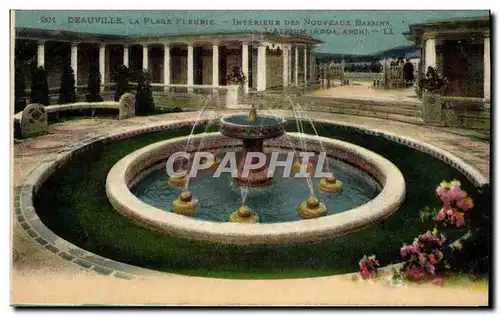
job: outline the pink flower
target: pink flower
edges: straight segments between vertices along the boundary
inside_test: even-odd
[[[430,264],[426,264],[425,267],[428,272],[433,275],[435,274],[435,266],[429,263]]]
[[[424,276],[424,272],[422,268],[414,267],[413,267],[406,272],[406,277],[410,280],[419,280],[423,278]]]
[[[449,208],[446,210],[446,215],[447,215],[451,216],[453,213],[453,209]]]
[[[464,213],[456,211],[455,211],[451,217],[451,222],[454,223],[456,228],[463,227],[461,226],[465,225],[464,217]]]
[[[448,192],[448,198],[452,201],[456,201],[461,200],[466,198],[467,194],[467,193],[460,188],[460,186],[452,186],[450,190]]]
[[[446,217],[446,213],[443,207],[438,213],[436,217],[436,220],[441,221],[443,221]]]
[[[425,255],[425,254],[420,253],[418,256],[419,263],[422,267],[423,266],[426,264],[427,259]]]
[[[410,254],[415,252],[415,248],[411,245],[405,245],[400,249],[400,253],[402,257],[405,257]]]
[[[458,200],[456,204],[457,204],[457,206],[465,212],[469,210],[474,207],[473,201],[470,197],[466,197],[466,198]]]
[[[367,269],[364,269],[360,270],[361,275],[364,280],[371,279],[373,276],[375,272],[376,271],[368,271]]]
[[[428,255],[428,259],[430,264],[434,265],[438,263],[438,261],[436,257],[437,256],[433,254],[429,254],[431,255]]]

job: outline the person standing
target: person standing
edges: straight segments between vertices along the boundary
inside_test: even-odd
[[[412,63],[411,63],[409,59],[406,59],[406,62],[403,67],[403,74],[404,78],[405,86],[409,86],[413,85],[414,77],[414,67]]]

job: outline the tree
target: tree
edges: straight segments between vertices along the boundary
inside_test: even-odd
[[[59,91],[59,97],[58,104],[63,104],[72,103],[76,102],[75,81],[74,71],[70,65],[64,65],[61,76],[61,85]]]
[[[120,97],[125,93],[130,92],[129,78],[130,76],[129,69],[124,65],[120,65],[117,67],[116,74],[116,82],[117,82],[115,91],[114,98],[115,101],[119,101]]]
[[[49,105],[50,103],[49,94],[49,90],[47,77],[47,73],[42,65],[38,67],[32,73],[31,89],[30,102],[33,103],[37,103],[45,105]]]
[[[98,67],[94,65],[94,66],[91,67],[88,78],[88,84],[87,89],[88,93],[86,96],[87,102],[102,102],[103,100],[102,96],[100,94],[101,76]]]
[[[20,68],[16,67],[15,70],[15,100],[14,109],[15,113],[22,111],[26,106],[25,91],[26,86],[24,74],[22,72]]]
[[[136,115],[149,115],[154,113],[155,111],[154,101],[150,83],[151,83],[151,74],[145,70],[138,76],[138,83],[136,97],[135,107],[135,111]]]

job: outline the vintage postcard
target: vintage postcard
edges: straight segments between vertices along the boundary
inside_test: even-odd
[[[491,89],[491,18],[489,10],[394,11],[286,10],[282,11],[152,10],[141,11],[11,10],[11,71],[12,191],[11,306],[41,306],[491,306],[492,233],[490,173]]]

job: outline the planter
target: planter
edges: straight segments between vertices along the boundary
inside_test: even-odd
[[[423,107],[423,112],[422,112],[424,123],[431,125],[441,125],[442,121],[442,113],[441,94],[429,91],[424,91],[422,95]]]
[[[226,100],[226,107],[238,105],[239,97],[240,86],[238,85],[228,85],[227,87]]]

